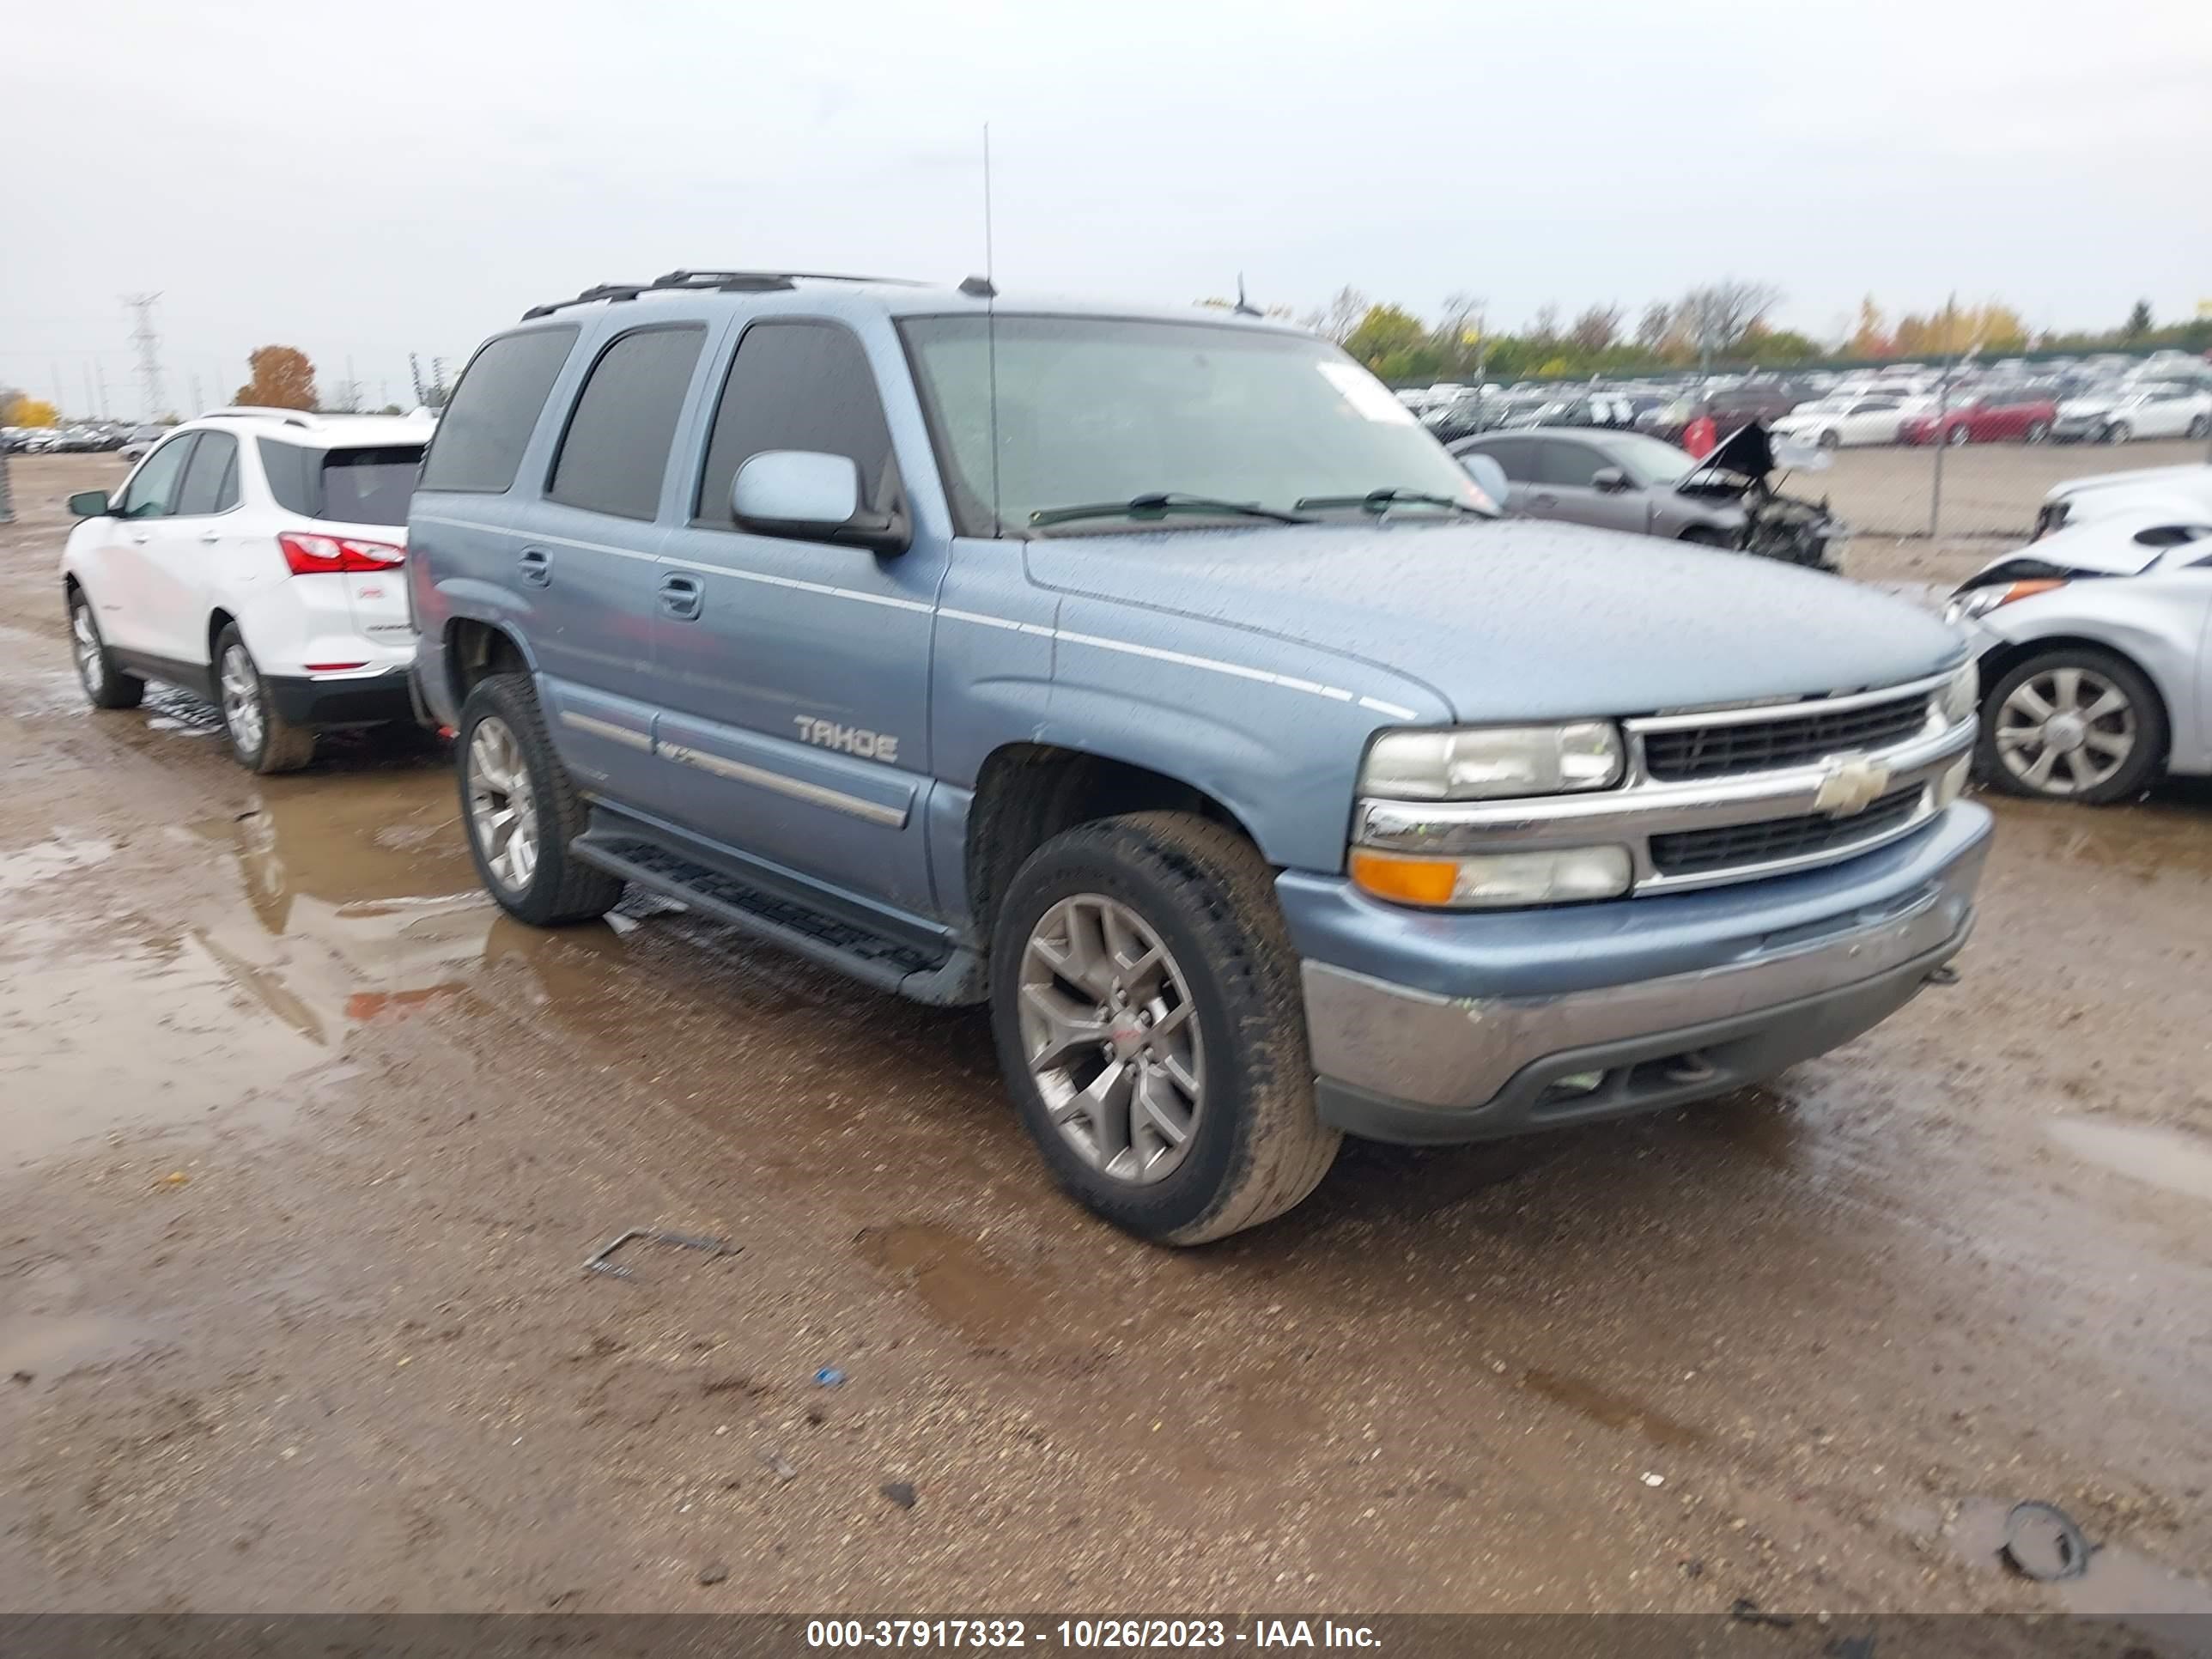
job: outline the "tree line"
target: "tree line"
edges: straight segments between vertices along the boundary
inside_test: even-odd
[[[1652,301],[1633,313],[1620,303],[1591,305],[1568,319],[1555,303],[1542,306],[1519,331],[1492,331],[1482,297],[1464,291],[1448,295],[1433,321],[1398,303],[1375,301],[1354,287],[1341,288],[1322,306],[1300,314],[1289,307],[1271,307],[1269,314],[1296,322],[1337,343],[1388,382],[1620,376],[1692,368],[1792,366],[1827,361],[1941,358],[1978,349],[1985,357],[2027,351],[2212,348],[2212,319],[2160,325],[2148,301],[2138,301],[2120,327],[2106,331],[2033,331],[2015,308],[1996,300],[1890,316],[1870,294],[1862,303],[1851,331],[1823,341],[1769,320],[1785,296],[1775,284],[1729,277],[1692,289],[1677,299]],[[1200,304],[1227,308],[1231,301],[1209,298]]]

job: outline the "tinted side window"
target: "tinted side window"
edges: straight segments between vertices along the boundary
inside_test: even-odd
[[[220,512],[235,502],[236,440],[228,433],[203,432],[187,465],[173,511],[177,515],[206,515]],[[229,489],[229,502],[224,500],[227,482]]]
[[[1537,477],[1539,483],[1560,487],[1589,487],[1595,472],[1607,464],[1604,456],[1594,447],[1570,441],[1547,441],[1538,444]]]
[[[1534,477],[1534,441],[1524,439],[1504,439],[1488,442],[1480,447],[1476,453],[1487,454],[1498,462],[1510,481],[1519,483],[1532,482]]]
[[[573,326],[537,329],[495,338],[481,349],[465,372],[441,417],[425,465],[421,489],[499,493],[511,488],[523,453],[552,386],[580,331]]]
[[[259,435],[255,442],[270,492],[276,503],[288,512],[313,517],[316,510],[315,486],[315,463],[318,453],[295,444]]]
[[[132,477],[121,502],[120,517],[147,518],[168,515],[177,495],[186,460],[199,434],[189,433],[167,441],[150,453]]]
[[[619,336],[602,352],[586,380],[565,431],[546,494],[550,499],[587,510],[650,521],[655,515],[679,414],[706,337],[703,325],[639,328]]]
[[[731,525],[729,490],[744,460],[765,450],[805,450],[850,456],[860,467],[863,498],[878,511],[887,507],[893,483],[890,435],[874,378],[858,339],[842,326],[820,323],[771,321],[756,324],[744,333],[721,393],[695,507],[696,521],[720,526]]]

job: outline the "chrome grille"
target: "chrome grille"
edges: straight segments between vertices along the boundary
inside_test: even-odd
[[[1645,772],[1656,781],[1674,782],[1768,770],[1819,760],[1835,753],[1882,749],[1917,734],[1928,721],[1929,699],[1923,693],[1828,713],[1799,711],[1771,720],[1738,720],[1646,732],[1642,738]]]
[[[1879,836],[1911,818],[1919,807],[1925,786],[1916,784],[1879,797],[1862,812],[1841,818],[1825,812],[1778,817],[1745,824],[1653,835],[1648,842],[1654,869],[1662,876],[1686,876],[1789,860],[1832,850]]]

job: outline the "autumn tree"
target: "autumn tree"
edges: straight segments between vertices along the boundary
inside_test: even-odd
[[[1300,321],[1311,331],[1342,346],[1370,310],[1370,302],[1362,292],[1347,285],[1333,295],[1326,306],[1306,314]]]
[[[2154,321],[2151,306],[2147,299],[2138,300],[2131,309],[2122,331],[2123,337],[2130,342],[2139,341],[2153,331]]]
[[[1554,342],[1559,337],[1559,308],[1555,302],[1547,302],[1538,307],[1532,319],[1528,332],[1531,340],[1545,343]]]
[[[26,393],[0,391],[0,425],[30,428],[51,428],[58,422],[58,410],[54,404],[33,398]]]
[[[1638,320],[1635,332],[1635,343],[1641,350],[1656,355],[1665,346],[1673,327],[1674,311],[1670,302],[1656,301],[1647,304]]]
[[[1772,285],[1729,277],[1687,291],[1674,310],[1677,325],[1704,362],[1735,344],[1756,324],[1759,323],[1784,297],[1781,289]]]
[[[1884,315],[1870,294],[1863,298],[1859,309],[1856,326],[1845,345],[1847,355],[1861,358],[1877,358],[1890,356],[1895,350],[1895,343],[1887,330]]]
[[[252,379],[234,393],[233,403],[244,405],[307,410],[317,407],[313,366],[305,354],[294,347],[268,344],[248,356]]]
[[[1377,305],[1370,307],[1352,331],[1341,342],[1346,351],[1388,379],[1408,372],[1419,373],[1413,362],[1419,349],[1426,344],[1428,331],[1419,318],[1395,305]]]
[[[1577,348],[1592,354],[1605,351],[1614,344],[1619,337],[1624,313],[1623,307],[1617,303],[1610,306],[1593,305],[1582,313],[1569,329],[1567,337]]]

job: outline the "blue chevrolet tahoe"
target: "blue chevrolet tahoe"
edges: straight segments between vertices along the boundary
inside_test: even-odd
[[[1958,637],[1914,608],[1824,574],[1555,523],[1510,520],[1364,369],[1304,331],[1225,313],[1010,301],[979,278],[953,289],[776,272],[682,271],[536,308],[471,359],[428,450],[409,528],[419,693],[455,741],[465,830],[484,884],[514,916],[548,927],[599,915],[635,884],[906,998],[988,1006],[1007,1086],[1054,1176],[1084,1204],[1139,1236],[1193,1244],[1267,1220],[1313,1189],[1346,1133],[1416,1144],[1466,1141],[1645,1111],[1720,1093],[1851,1039],[1910,1000],[1966,942],[1990,819],[1959,798],[1974,735],[1975,677]]]

